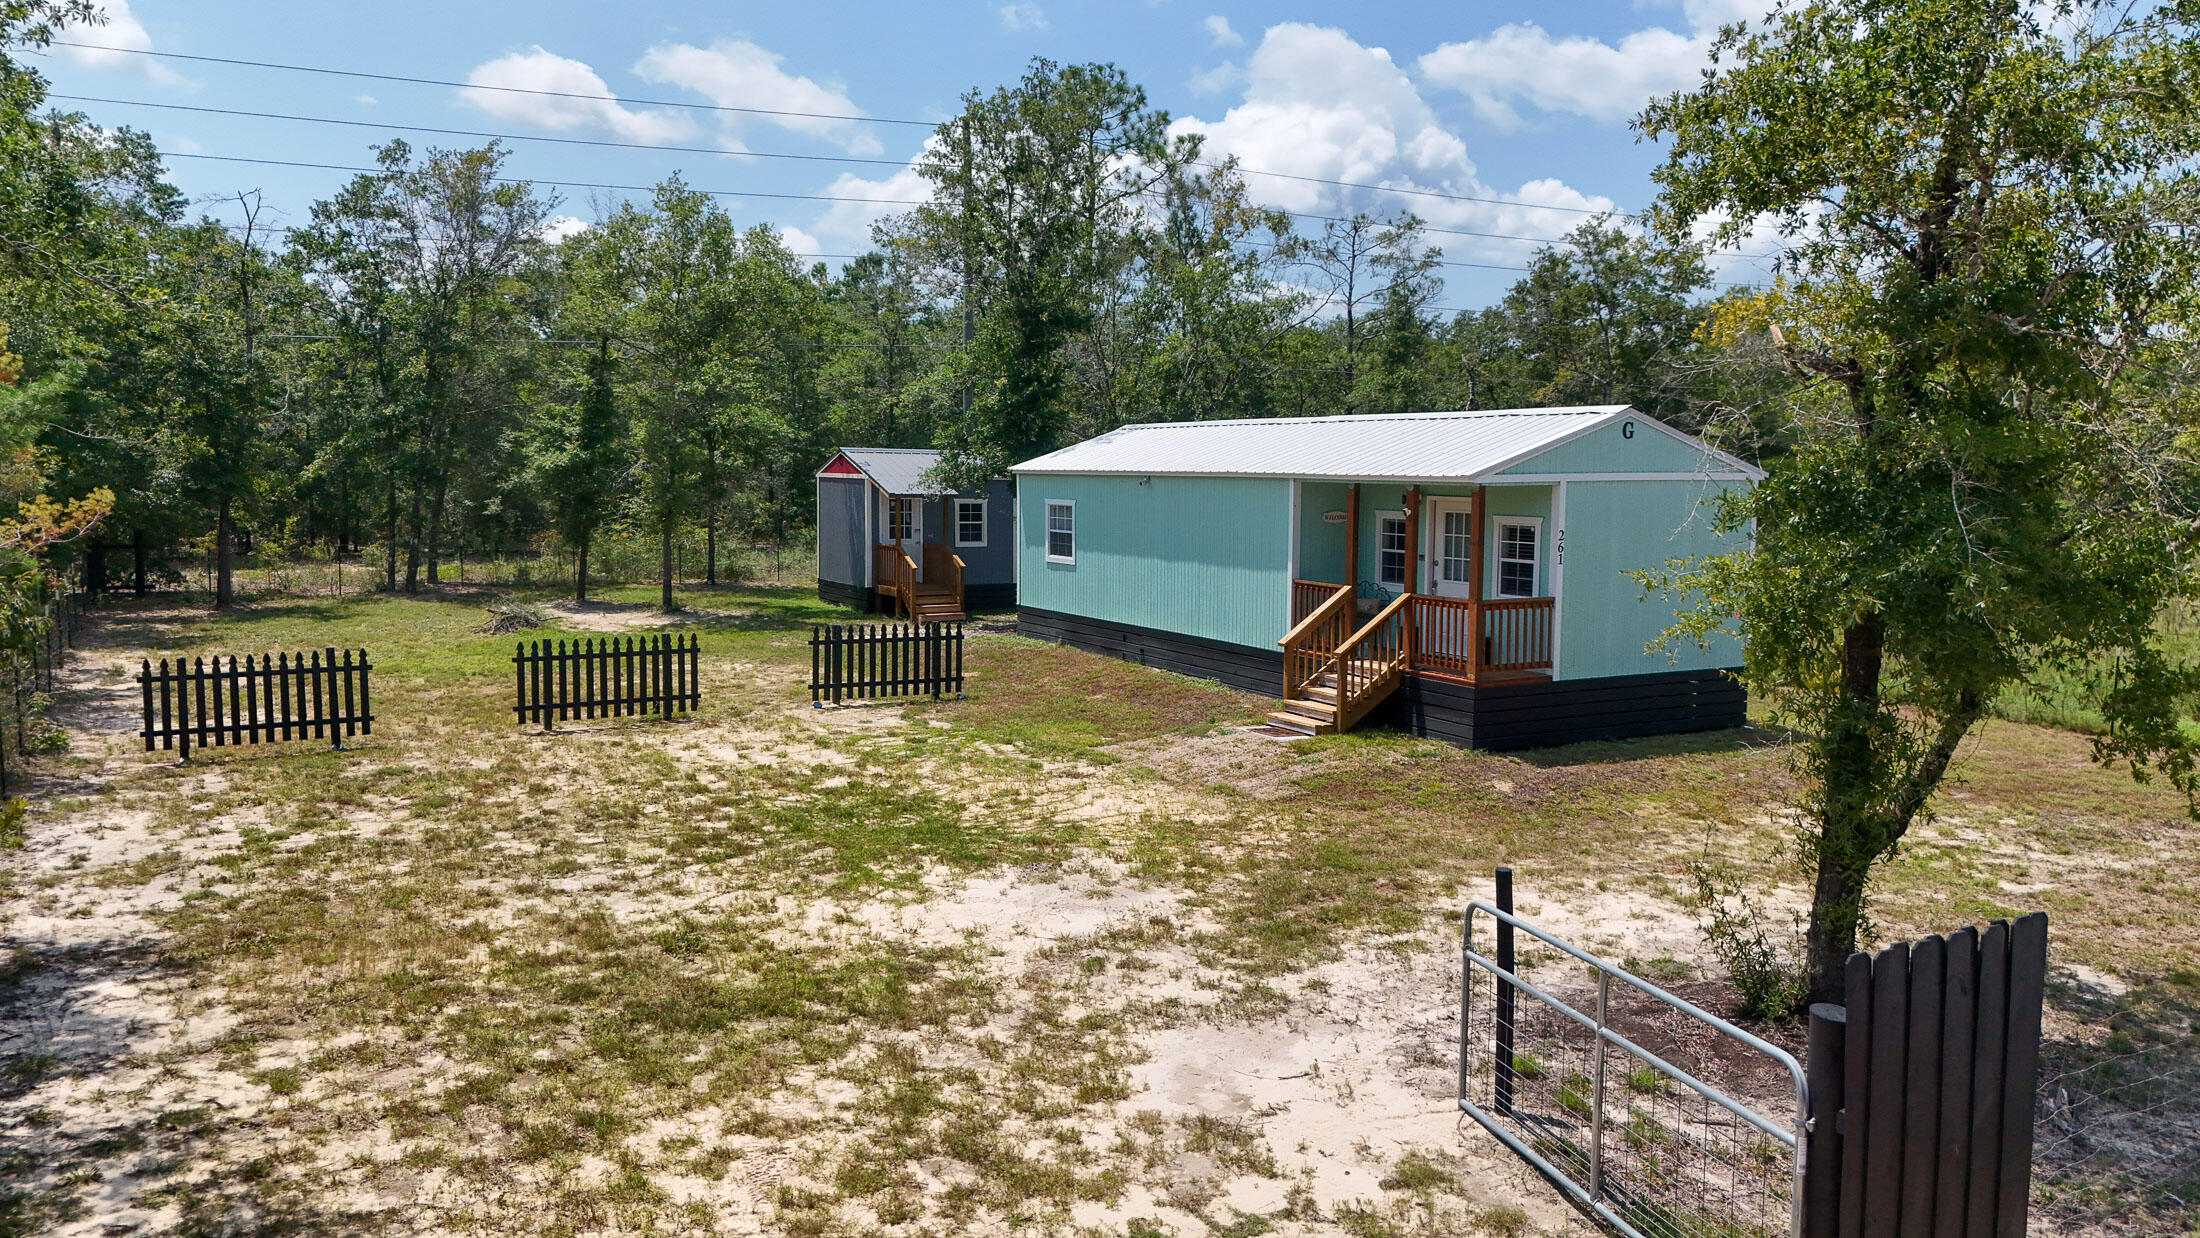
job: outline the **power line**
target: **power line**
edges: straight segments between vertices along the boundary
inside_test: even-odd
[[[203,153],[156,150],[155,154],[163,158],[178,158],[378,175],[385,174],[388,169],[279,159],[217,155]],[[774,199],[892,205],[923,205],[924,199],[891,199],[759,191],[728,191],[697,188],[693,190],[713,197]],[[607,190],[642,193],[654,192],[654,186],[593,182],[575,182],[533,178],[489,177],[495,183],[540,185],[558,188]]]
[[[54,40],[52,45],[152,57],[433,86],[694,110],[897,125],[937,129],[941,122],[912,119],[809,112],[637,98],[503,86],[490,86],[451,80],[189,54]],[[1609,215],[1624,219],[1637,219],[1639,215],[1593,208],[1513,201],[1499,198],[1412,187],[1329,178],[1246,167],[1235,164],[1236,172],[1311,184],[1452,201],[1561,212],[1585,216]],[[1195,162],[1194,166],[1216,169],[1220,164]]]
[[[866,157],[728,150],[721,148],[667,145],[602,139],[513,134],[376,121],[367,121],[90,96],[52,94],[47,97],[66,101],[161,109],[197,113],[382,130],[394,130],[450,136],[679,153],[817,162],[861,164],[902,168],[907,166],[905,161]]]
[[[717,148],[508,133],[280,113],[55,93],[47,97],[58,100],[381,130],[398,130],[448,136],[580,146],[812,162],[839,163],[905,168],[907,162],[868,157],[729,150]],[[1574,243],[1570,237],[1534,236],[1435,226],[1423,222],[1422,230],[1430,234],[1548,245]],[[1350,222],[1350,218],[1274,207],[1292,218],[1337,223]],[[1777,257],[1770,253],[1754,253],[1738,250],[1717,250],[1712,254],[1750,258]]]
[[[927,129],[938,127],[936,122],[792,110],[639,98],[463,82],[402,75],[189,54],[138,48],[116,47],[57,39],[50,42],[55,46],[215,64],[337,76],[359,79],[495,92],[719,112],[867,123],[920,126]]]

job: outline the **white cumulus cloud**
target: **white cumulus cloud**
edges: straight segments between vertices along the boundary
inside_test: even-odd
[[[871,227],[880,220],[909,211],[914,204],[929,199],[932,186],[916,168],[921,155],[913,157],[908,165],[882,177],[866,177],[844,172],[818,192],[836,200],[811,221],[805,234],[823,251],[859,253],[872,247]],[[926,138],[926,150],[932,149],[939,140],[934,136]]]
[[[1018,0],[1018,2],[1001,5],[996,10],[1003,30],[1013,32],[1027,30],[1045,30],[1050,24],[1046,14],[1040,6],[1027,0]]]
[[[1242,99],[1216,121],[1187,116],[1174,124],[1177,131],[1203,133],[1208,158],[1235,154],[1247,170],[1246,183],[1256,198],[1288,210],[1330,215],[1366,210],[1385,214],[1410,209],[1436,227],[1556,238],[1588,216],[1576,213],[1614,210],[1616,204],[1554,180],[1536,180],[1509,191],[1482,182],[1464,139],[1445,126],[1412,80],[1384,49],[1361,45],[1339,29],[1287,22],[1268,29],[1244,65]],[[1533,247],[1530,243],[1439,235],[1430,238],[1452,256],[1517,262]],[[1572,208],[1568,213],[1537,208],[1549,206]],[[1333,182],[1381,186],[1371,190]]]
[[[1244,42],[1243,38],[1234,28],[1226,16],[1216,14],[1205,17],[1202,23],[1214,47],[1235,47],[1242,46]]]
[[[647,50],[632,70],[646,80],[678,86],[701,95],[720,107],[769,109],[776,112],[817,113],[838,117],[859,116],[862,112],[843,90],[785,70],[782,56],[745,39],[718,39],[706,46],[664,43]],[[798,134],[832,142],[851,154],[869,157],[884,149],[870,126],[853,120],[797,115],[760,115],[729,121],[723,138],[732,149],[744,149],[737,134],[746,123],[768,123]]]
[[[690,136],[694,129],[686,117],[662,111],[632,109],[617,101],[604,79],[588,64],[535,47],[527,51],[508,54],[477,65],[466,77],[471,86],[503,89],[461,89],[461,98],[491,116],[561,131],[592,130],[643,143],[665,142]]]
[[[1706,61],[1710,38],[1704,34],[1683,34],[1658,27],[1632,32],[1615,45],[1587,37],[1555,37],[1532,22],[1504,25],[1483,38],[1444,44],[1419,59],[1418,68],[1425,80],[1462,93],[1485,120],[1508,127],[1521,122],[1517,106],[1523,103],[1543,111],[1569,113],[1603,121],[1622,121],[1636,113],[1651,97],[1692,85]]]
[[[588,230],[591,225],[586,221],[572,215],[558,215],[544,222],[538,230],[538,234],[542,240],[548,243],[555,244]]]
[[[790,225],[778,225],[777,230],[783,243],[789,251],[799,257],[806,259],[812,258],[825,252],[825,248],[819,240],[809,232],[799,227]]]
[[[184,84],[185,79],[154,58],[139,53],[154,50],[151,35],[132,10],[129,0],[95,0],[93,23],[71,27],[61,36],[69,41],[100,45],[96,47],[69,46],[57,49],[69,59],[88,68],[123,73],[162,85]]]
[[[1651,98],[1695,85],[1707,64],[1710,47],[1722,25],[1759,21],[1763,16],[1766,0],[1678,0],[1686,31],[1653,26],[1629,33],[1615,43],[1584,36],[1556,36],[1534,22],[1509,23],[1477,39],[1445,43],[1420,58],[1416,67],[1424,80],[1462,94],[1485,121],[1506,127],[1521,123],[1521,106],[1613,123],[1633,117]]]

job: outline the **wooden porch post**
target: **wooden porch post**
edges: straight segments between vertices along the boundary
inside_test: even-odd
[[[1360,487],[1355,483],[1348,487],[1346,510],[1346,542],[1344,558],[1344,584],[1357,592],[1357,548],[1359,513]]]
[[[1405,554],[1406,576],[1404,593],[1418,593],[1421,582],[1421,570],[1419,556],[1419,530],[1422,499],[1421,490],[1416,486],[1404,492],[1402,503],[1405,519]]]
[[[1468,651],[1470,680],[1478,677],[1484,663],[1485,651],[1482,605],[1483,601],[1485,556],[1484,546],[1485,488],[1477,485],[1470,496],[1469,533],[1471,548],[1469,558],[1469,590]]]

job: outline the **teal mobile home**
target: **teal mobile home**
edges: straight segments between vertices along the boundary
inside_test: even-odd
[[[1761,479],[1761,471],[1626,406],[1135,424],[1016,466],[1019,630],[1283,698],[1275,724],[1315,734],[1373,720],[1479,748],[1509,748],[1740,725],[1745,697],[1726,670],[1740,664],[1739,642],[1722,636],[1709,648],[1645,649],[1672,620],[1671,602],[1646,595],[1627,573],[1734,546],[1711,527],[1718,495]]]

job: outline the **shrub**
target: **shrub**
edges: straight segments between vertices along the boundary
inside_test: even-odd
[[[1740,1012],[1752,1018],[1774,1020],[1789,1017],[1808,996],[1808,973],[1800,916],[1795,917],[1790,929],[1777,941],[1765,930],[1772,917],[1742,889],[1739,879],[1729,870],[1705,861],[1693,861],[1688,867],[1704,922],[1701,930],[1707,945],[1726,969],[1740,996]]]

